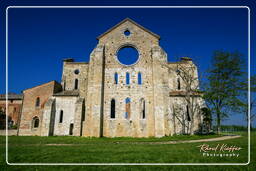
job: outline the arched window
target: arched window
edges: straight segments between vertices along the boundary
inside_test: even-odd
[[[142,83],[142,75],[139,71],[138,76],[138,84],[141,85]]]
[[[177,78],[177,87],[179,91],[180,89],[180,78]]]
[[[126,84],[129,85],[130,83],[130,75],[127,71],[126,76]]]
[[[186,107],[187,119],[189,121],[191,121],[189,110],[188,105]]]
[[[125,117],[126,119],[130,119],[131,115],[131,102],[130,98],[126,98],[125,101]]]
[[[59,123],[62,123],[63,121],[63,110],[61,110],[60,113]]]
[[[109,117],[114,118],[115,118],[115,99],[112,99],[111,102],[111,113],[110,114],[111,116]]]
[[[78,79],[75,79],[75,87],[74,88],[75,90],[78,89]]]
[[[38,128],[39,126],[39,119],[36,115],[34,118],[33,116],[32,123],[32,127],[34,128]]]
[[[145,111],[145,100],[143,98],[140,100],[140,104],[141,118],[144,119],[145,119],[146,116]]]
[[[38,96],[36,99],[36,105],[34,106],[39,107],[40,105],[40,98]]]
[[[118,74],[116,72],[114,75],[114,83],[117,84],[118,84]]]

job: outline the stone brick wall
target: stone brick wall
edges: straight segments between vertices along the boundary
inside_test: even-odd
[[[193,132],[196,133],[200,131],[200,127],[202,123],[203,119],[203,117],[201,114],[201,110],[204,106],[204,102],[202,98],[203,97],[194,97],[195,99],[195,103],[199,104],[197,105],[199,106],[194,105],[193,107],[196,111],[191,121],[188,121],[187,110],[186,105],[188,104],[187,103],[184,97],[180,96],[175,96],[177,97],[170,97],[169,100],[169,114],[166,119],[167,120],[170,127],[170,135],[177,134],[188,134],[190,133],[189,130],[191,126],[191,122],[193,122]],[[192,117],[191,115],[190,113],[190,117]]]
[[[102,103],[103,91],[102,93],[103,87],[103,70],[104,50],[104,46],[98,45],[93,51],[90,56],[90,61],[88,71],[88,84],[87,95],[85,103],[86,119],[84,123],[83,124],[83,136],[92,136],[99,137],[101,133],[100,129],[102,123],[100,119],[102,114]]]
[[[61,85],[62,83],[63,90],[74,90],[75,88],[75,81],[77,78],[78,82],[78,87],[80,96],[86,98],[87,92],[87,84],[88,80],[87,76],[88,72],[88,63],[82,62],[65,62],[64,60],[63,67],[62,80]]]
[[[13,129],[15,130],[8,130],[8,136],[16,136],[17,134],[17,129]],[[0,130],[0,136],[6,136],[6,130]]]
[[[51,81],[51,82],[40,85],[23,91],[24,96],[23,101],[23,108],[21,116],[21,120],[19,130],[19,135],[41,135],[41,129],[43,114],[44,107],[48,99],[56,92],[60,91],[61,89],[61,85],[55,81]],[[39,127],[37,128],[33,128],[33,118],[38,116],[39,120]],[[40,102],[39,106],[36,106],[36,100],[39,96]]]
[[[70,127],[71,123],[72,124],[74,125],[75,117],[75,113],[77,97],[65,97],[61,96],[63,97],[55,97],[56,103],[56,110],[54,126],[54,135],[69,135]],[[62,123],[60,123],[60,112],[62,109],[63,113]]]

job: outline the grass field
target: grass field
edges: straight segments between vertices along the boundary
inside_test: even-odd
[[[208,135],[200,136],[196,135],[192,136],[184,136],[186,135],[158,138],[96,138],[74,137],[19,137],[13,136],[9,137],[9,162],[12,163],[91,163],[246,163],[248,160],[248,141],[246,133],[240,133],[242,137],[235,139],[226,140],[217,142],[209,142],[205,143],[213,147],[219,144],[226,144],[229,146],[234,145],[242,148],[239,152],[239,157],[207,157],[202,155],[198,146],[204,144],[202,143],[160,144],[154,144],[154,142],[161,142],[166,141],[200,139],[218,137],[218,135]],[[251,155],[251,164],[244,166],[168,166],[8,166],[5,162],[5,137],[0,137],[1,151],[1,165],[3,170],[83,170],[87,169],[92,170],[98,169],[109,170],[128,170],[132,169],[137,170],[157,170],[155,169],[168,170],[172,169],[175,170],[255,170],[255,156]],[[251,152],[255,155],[255,149],[256,133],[252,131],[251,140]],[[136,142],[140,142],[137,144],[133,144]]]

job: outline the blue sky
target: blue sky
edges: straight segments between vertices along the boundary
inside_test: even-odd
[[[90,9],[9,9],[9,36],[9,54],[8,58],[9,74],[9,92],[19,93],[23,90],[52,80],[60,81],[62,72],[62,59],[67,58],[73,58],[77,61],[89,61],[89,55],[97,43],[96,37],[103,33],[110,28],[122,20],[128,17],[155,33],[161,36],[160,44],[167,53],[169,61],[174,61],[183,56],[189,56],[197,63],[200,73],[205,73],[210,66],[211,58],[214,50],[238,51],[244,55],[246,60],[248,56],[248,37],[247,16],[248,12],[246,8],[226,9],[143,9]],[[225,123],[232,124],[244,124],[242,116],[238,115],[234,115],[230,119],[225,121]],[[1,83],[1,94],[5,93],[5,85]],[[4,76],[4,70],[1,66],[0,74]],[[255,73],[254,66],[250,72]],[[252,66],[256,61],[252,58]],[[1,48],[4,42],[1,39]],[[1,56],[5,55],[1,52]]]

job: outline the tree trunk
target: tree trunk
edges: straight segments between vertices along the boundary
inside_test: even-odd
[[[217,134],[220,134],[221,132],[221,120],[220,111],[217,111]]]
[[[193,120],[189,121],[191,122],[190,125],[190,135],[194,135],[193,126],[194,128]]]

